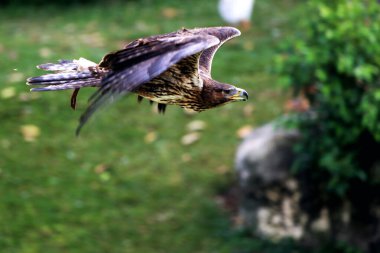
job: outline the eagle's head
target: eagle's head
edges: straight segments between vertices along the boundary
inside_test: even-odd
[[[210,79],[205,82],[203,87],[202,94],[203,101],[208,104],[209,108],[210,108],[226,104],[232,102],[240,101],[244,101],[248,100],[248,93],[244,89],[238,88],[232,85],[218,82],[214,80]]]

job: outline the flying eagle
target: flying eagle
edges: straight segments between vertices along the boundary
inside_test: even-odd
[[[76,132],[77,134],[93,113],[105,102],[124,94],[136,93],[140,102],[143,98],[158,103],[158,110],[163,113],[167,105],[175,105],[198,112],[234,101],[244,101],[248,99],[248,95],[246,91],[229,84],[222,83],[212,79],[211,74],[211,68],[213,57],[218,48],[226,41],[241,34],[238,29],[231,27],[212,27],[208,28],[184,29],[166,34],[152,36],[135,40],[130,43],[123,49],[108,54],[97,64],[83,58],[76,60],[60,60],[57,64],[49,63],[36,66],[40,69],[55,72],[27,79],[27,85],[38,86],[30,91],[44,91],[74,89],[71,99],[71,107],[75,109],[77,95],[81,87],[98,87],[97,91],[89,98],[89,105],[85,112],[81,115],[79,125]]]

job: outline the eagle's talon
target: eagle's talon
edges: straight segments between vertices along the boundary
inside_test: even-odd
[[[158,103],[158,107],[156,108],[158,108],[158,112],[161,114],[164,114],[166,109],[166,104],[162,104]]]
[[[73,110],[76,110],[76,99],[79,92],[80,88],[76,88],[78,89],[74,89],[74,90],[71,97],[71,103],[70,105]]]

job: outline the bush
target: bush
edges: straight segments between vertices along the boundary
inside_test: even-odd
[[[306,14],[300,26],[294,36],[286,41],[282,46],[276,62],[277,70],[281,77],[282,83],[291,88],[296,96],[306,97],[309,103],[308,111],[296,114],[296,126],[301,130],[303,137],[296,149],[298,155],[294,165],[295,171],[298,175],[307,175],[312,182],[321,199],[327,202],[334,198],[342,199],[348,195],[359,194],[358,190],[367,195],[361,198],[379,198],[372,191],[380,185],[378,172],[380,160],[380,5],[374,0],[341,0],[333,1],[325,0],[319,1],[313,0],[308,3]],[[362,185],[360,189],[356,189],[357,185]]]

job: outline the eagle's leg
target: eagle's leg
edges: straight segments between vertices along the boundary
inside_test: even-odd
[[[76,99],[79,92],[80,88],[78,88],[74,89],[74,90],[71,97],[71,104],[70,104],[72,109],[75,110],[76,108]]]
[[[161,114],[164,114],[166,109],[166,104],[158,103],[157,108],[158,108],[158,112]],[[137,98],[138,103],[140,103],[143,99],[145,97],[138,95]],[[152,100],[148,99],[151,105],[152,104],[155,102]]]
[[[166,109],[166,104],[164,104],[158,103],[158,112],[164,114]]]

